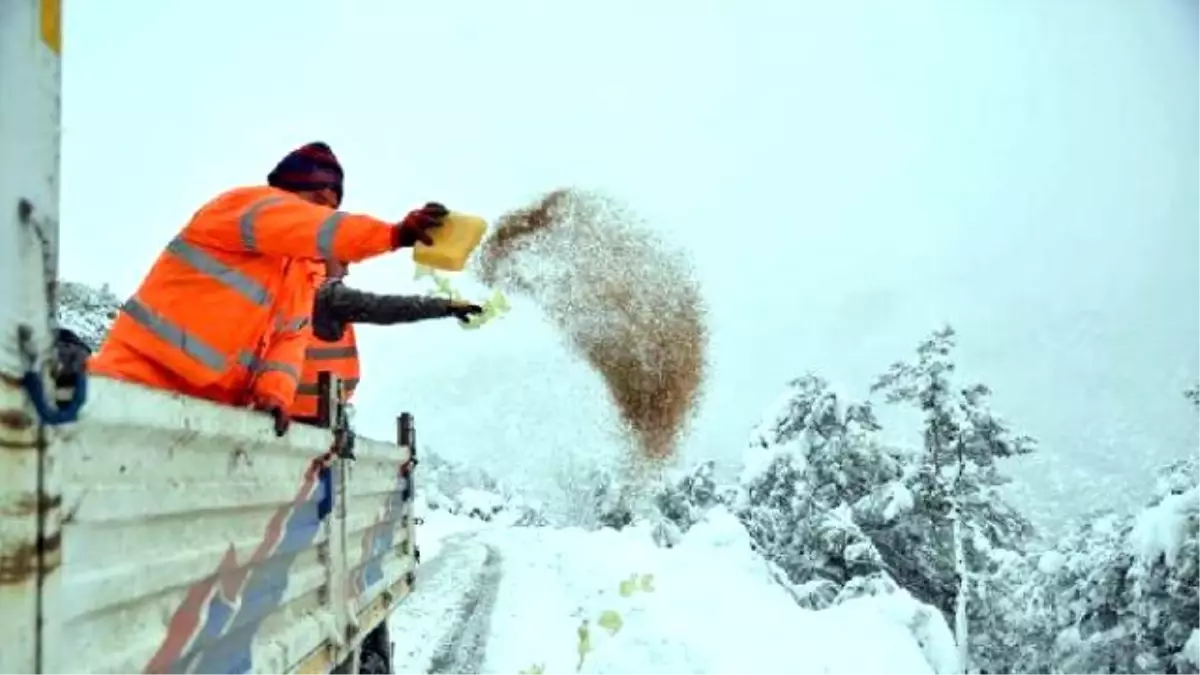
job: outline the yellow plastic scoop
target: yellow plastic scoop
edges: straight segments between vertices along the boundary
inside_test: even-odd
[[[454,272],[461,271],[472,253],[482,240],[487,228],[487,222],[482,218],[475,216],[451,211],[444,219],[441,226],[427,230],[434,243],[429,245],[419,242],[413,246],[413,260],[418,265]]]

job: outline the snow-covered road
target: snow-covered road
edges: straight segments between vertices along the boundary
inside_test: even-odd
[[[449,535],[432,548],[435,553],[420,566],[414,591],[391,618],[390,631],[394,645],[393,673],[479,673],[487,649],[491,618],[497,592],[501,585],[501,559],[497,548],[470,534]]]
[[[761,559],[751,551],[745,531],[729,513],[717,509],[674,549],[657,548],[646,532],[633,528],[625,531],[500,527],[434,512],[419,535],[425,557],[415,590],[391,619],[396,672],[479,673],[548,672],[618,673],[811,672],[938,673],[955,672],[954,642],[941,615],[905,594],[862,598],[819,612],[802,609],[771,578]],[[586,650],[580,658],[581,626],[587,626]]]

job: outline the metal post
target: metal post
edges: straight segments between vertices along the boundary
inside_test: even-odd
[[[334,386],[333,373],[321,370],[318,375],[317,425],[323,428],[330,428],[333,420],[335,407],[333,402]]]
[[[413,499],[415,487],[415,469],[418,463],[414,419],[412,413],[404,412],[397,419],[397,444],[406,448],[410,455],[408,460],[402,469],[406,480],[404,500],[405,510],[404,525],[414,559],[414,564],[420,564],[420,550],[415,538],[416,520],[413,512]],[[406,581],[411,591],[415,584],[416,574],[411,570],[406,576]]]
[[[416,454],[416,439],[415,434],[414,419],[412,413],[404,412],[397,418],[398,440],[399,445],[408,447],[415,460]]]
[[[72,606],[70,593],[64,586],[62,486],[62,454],[71,451],[51,432],[42,433],[38,415],[52,413],[40,420],[49,424],[59,409],[47,378],[31,378],[25,395],[16,384],[25,373],[39,372],[55,338],[59,248],[61,85],[61,4],[56,0],[0,0],[0,93],[3,121],[0,125],[0,317],[0,385],[4,393],[0,414],[3,457],[0,461],[0,500],[4,514],[0,521],[0,577],[4,577],[0,601],[6,640],[0,652],[0,672],[64,672],[72,668],[72,650],[62,648]],[[33,406],[34,382],[44,387]],[[57,421],[75,421],[66,416]]]

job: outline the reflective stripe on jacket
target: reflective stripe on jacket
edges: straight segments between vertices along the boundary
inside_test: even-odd
[[[392,226],[371,217],[343,213],[307,202],[291,194],[268,186],[230,189],[202,207],[164,249],[133,296],[124,305],[102,346],[89,362],[91,372],[233,404],[246,403],[256,372],[266,361],[273,322],[280,306],[296,304],[289,297],[300,290],[288,280],[288,259],[333,256],[353,263],[392,250]]]
[[[343,401],[348,403],[359,381],[360,369],[356,340],[352,324],[347,324],[342,338],[336,342],[324,342],[310,335],[304,367],[295,399],[290,411],[293,417],[315,417],[318,411],[319,373],[323,371],[337,375],[343,381]]]
[[[281,295],[262,354],[256,359],[251,369],[252,382],[250,400],[273,403],[286,410],[292,405],[300,379],[310,332],[310,317],[315,295],[312,270],[314,266],[309,260],[293,259],[287,263],[284,287],[287,291]]]

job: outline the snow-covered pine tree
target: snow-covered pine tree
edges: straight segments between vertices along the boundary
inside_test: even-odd
[[[59,297],[58,319],[62,328],[68,329],[78,335],[94,352],[103,341],[122,303],[106,284],[97,289],[82,283],[70,281],[62,281],[59,285]]]
[[[1188,456],[1160,468],[1154,496],[1144,510],[1133,518],[1106,514],[1088,524],[1057,549],[1058,565],[1043,568],[1049,611],[1036,629],[1054,637],[1050,661],[1059,673],[1200,673],[1200,461],[1191,448]],[[1200,396],[1194,387],[1185,394],[1199,408]]]
[[[1200,656],[1197,652],[1200,629],[1200,494],[1197,457],[1193,455],[1160,468],[1154,498],[1134,521],[1129,540],[1133,561],[1127,577],[1133,623],[1131,631],[1139,648],[1136,664],[1143,672],[1196,673],[1200,667]]]
[[[578,493],[585,496],[579,500],[575,508],[575,520],[567,521],[571,524],[591,528],[605,527],[620,530],[634,522],[634,514],[624,496],[625,483],[620,475],[610,467],[597,465],[588,467],[582,475],[581,486],[586,490]]]
[[[978,592],[974,587],[993,571],[992,549],[1020,547],[1032,532],[1030,523],[1002,500],[995,488],[1007,481],[997,470],[996,460],[1032,452],[1035,444],[1030,437],[1014,435],[1006,424],[991,412],[987,401],[990,391],[983,383],[958,389],[952,381],[956,369],[951,354],[956,341],[953,329],[948,326],[936,331],[918,346],[916,362],[896,362],[872,387],[872,391],[884,391],[888,403],[910,403],[924,414],[923,452],[914,484],[917,509],[928,529],[917,528],[909,532],[919,537],[932,534],[935,558],[922,564],[934,568],[919,571],[917,575],[938,584],[931,589],[910,589],[920,597],[922,590],[931,594],[923,599],[948,612],[953,611],[955,632],[964,669],[969,667],[971,613],[967,599]],[[952,584],[946,584],[943,570],[946,559],[953,562]]]
[[[707,460],[699,463],[673,482],[665,481],[652,495],[653,505],[660,521],[655,524],[655,536],[660,545],[673,546],[683,534],[702,518],[708,510],[720,504],[731,505],[736,492],[731,489],[720,489],[715,478],[715,461]]]
[[[1014,595],[1014,637],[1024,642],[1024,649],[1013,652],[1014,659],[996,664],[1010,672],[1098,673],[1197,673],[1200,669],[1200,570],[1198,467],[1195,456],[1162,467],[1154,496],[1135,517],[1108,512],[1090,515],[1081,526],[1058,540],[1055,547],[1036,557],[1023,571],[1030,581]]]
[[[872,542],[855,521],[855,509],[895,514],[906,508],[905,490],[894,488],[904,476],[907,458],[873,438],[879,426],[869,404],[843,404],[824,379],[810,373],[791,382],[777,405],[770,411],[752,435],[746,466],[732,507],[750,533],[754,547],[785,574],[794,597],[805,606],[819,608],[835,602],[845,585],[857,578],[887,576],[886,566]],[[887,587],[888,579],[876,583],[855,585],[855,589]]]
[[[1041,619],[1047,640],[1046,653],[1030,655],[1040,667],[1029,672],[1090,673],[1123,672],[1117,664],[1119,653],[1129,646],[1123,643],[1124,631],[1118,628],[1125,610],[1120,598],[1124,575],[1129,563],[1124,543],[1129,531],[1129,520],[1110,513],[1105,515],[1096,514],[1077,530],[1062,538],[1054,551],[1043,556],[1039,568],[1043,575],[1038,585],[1043,587],[1048,611]]]

